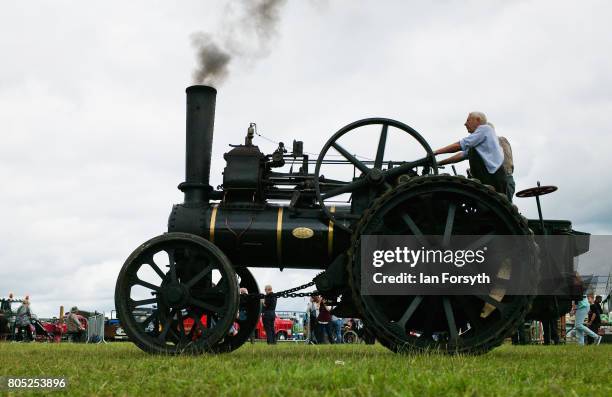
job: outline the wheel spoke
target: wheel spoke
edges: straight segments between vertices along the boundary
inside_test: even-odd
[[[471,329],[479,328],[483,325],[482,321],[478,315],[474,311],[469,309],[473,308],[469,303],[468,299],[464,296],[460,296],[454,296],[454,298],[458,300],[459,304],[459,308],[466,314]]]
[[[423,234],[411,217],[406,213],[402,213],[401,216],[402,219],[407,225],[419,243],[423,245],[424,246],[428,246],[428,242],[424,239]]]
[[[492,306],[496,308],[501,314],[503,317],[505,314],[506,304],[503,303],[499,301],[493,297],[489,295],[476,295],[479,299]]]
[[[190,335],[196,334],[194,335],[198,336],[195,332],[196,329],[201,332],[201,336],[203,336],[206,331],[201,321],[201,316],[193,312],[189,312],[189,316],[193,319],[194,323],[190,332]]]
[[[133,309],[137,307],[142,306],[148,304],[156,303],[157,302],[157,298],[149,298],[151,299],[137,300],[139,301],[131,300],[130,301],[130,307]]]
[[[332,145],[339,153],[349,161],[362,172],[365,174],[368,174],[370,170],[367,166],[350,153],[340,145],[336,142],[335,141]]]
[[[190,290],[191,294],[199,299],[203,299],[205,298],[209,299],[211,298],[224,296],[224,290],[218,285],[210,288],[193,288]]]
[[[161,279],[162,281],[166,279],[166,274],[164,274],[157,264],[154,261],[153,257],[151,256],[150,260],[148,261],[148,265],[152,268]]]
[[[140,279],[140,278],[135,277],[137,278],[134,281],[134,285],[139,285],[150,289],[155,291],[159,291],[160,287],[145,281]]]
[[[154,320],[157,316],[157,310],[156,310],[154,311],[153,311],[151,315],[150,315],[142,322],[139,324],[141,325],[143,330],[147,330],[145,329],[147,328],[149,323]]]
[[[431,312],[430,315],[425,316],[425,320],[423,326],[423,334],[420,336],[426,338],[431,338],[433,334],[433,323],[434,315],[437,315],[438,310],[434,307],[435,308],[431,308],[432,304],[432,299],[429,299],[428,302],[430,306],[429,305],[430,308],[435,310],[435,312]]]
[[[476,250],[476,249],[481,247],[486,244],[490,243],[495,237],[495,234],[492,232],[487,234],[480,237],[469,245],[466,250]]]
[[[207,303],[199,299],[197,299],[192,297],[189,299],[189,303],[193,305],[206,310],[213,313],[219,313],[222,311],[222,307],[216,306],[212,304]]]
[[[397,322],[397,323],[402,329],[405,333],[406,322],[407,323],[414,313],[423,299],[423,296],[418,295],[420,296],[415,296],[405,312],[402,316]]]
[[[158,337],[158,341],[165,344],[166,340],[166,337],[171,327],[171,325],[175,315],[175,309],[171,310],[169,316],[166,320],[162,325],[162,331]]]
[[[454,202],[449,205],[446,222],[442,246],[445,248],[449,245],[453,227],[454,220],[456,209],[456,205]]]
[[[382,128],[379,140],[376,156],[374,164],[374,168],[382,169],[382,166],[384,155],[386,143],[388,131],[388,125],[384,124]]]
[[[167,256],[168,254],[169,264],[169,271],[172,283],[173,282],[177,282],[177,274],[176,263],[174,259],[174,250],[166,250]]]
[[[345,193],[349,193],[364,187],[368,186],[369,182],[364,178],[361,178],[355,181],[350,182],[342,186],[329,190],[322,194],[322,199],[325,200]]]
[[[454,342],[458,339],[458,334],[457,329],[451,302],[448,297],[443,297],[443,305],[446,319],[449,327],[450,337],[451,341]]]
[[[209,265],[205,268],[194,277],[188,282],[186,284],[187,287],[190,288],[192,287],[198,282],[205,276],[210,273],[213,269],[213,265]]]
[[[431,161],[429,157],[426,157],[419,159],[412,162],[408,162],[403,164],[399,166],[383,172],[383,176],[387,179],[391,178],[392,179],[398,176],[407,172],[408,171],[417,167],[427,165]]]
[[[185,332],[184,322],[184,318],[183,318],[181,310],[177,310],[177,317],[179,330],[180,334],[178,344],[177,344],[180,348],[184,348],[187,343],[189,342],[186,331]]]

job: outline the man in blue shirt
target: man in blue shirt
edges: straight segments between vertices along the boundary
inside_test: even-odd
[[[503,166],[504,158],[504,154],[494,129],[487,124],[486,116],[481,112],[470,112],[464,125],[470,134],[456,142],[434,151],[435,155],[450,153],[457,153],[449,158],[437,162],[440,165],[451,164],[468,159],[470,166],[470,172],[474,178],[479,179],[482,183],[493,186],[497,192],[505,194],[507,187],[506,176]]]

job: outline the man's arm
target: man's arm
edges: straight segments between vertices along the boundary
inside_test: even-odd
[[[587,324],[590,325],[591,325],[594,320],[595,320],[596,316],[596,315],[595,311],[591,311],[591,315],[589,320],[588,318]]]
[[[465,159],[465,155],[462,151],[446,159],[437,162],[438,165],[444,165],[456,163],[461,161]]]
[[[438,149],[434,151],[434,155],[444,154],[449,153],[454,153],[458,152],[462,150],[461,146],[459,142],[456,142],[439,149]]]
[[[456,142],[441,148],[434,151],[434,155],[435,155],[460,152],[444,160],[438,161],[438,165],[443,165],[456,163],[461,161],[465,159],[465,154],[462,149],[460,142]]]

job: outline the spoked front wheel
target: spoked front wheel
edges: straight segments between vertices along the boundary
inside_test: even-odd
[[[214,352],[216,344],[226,336],[235,321],[238,308],[238,280],[229,260],[218,247],[201,237],[185,233],[168,233],[149,240],[136,249],[125,262],[118,277],[115,293],[115,303],[120,321],[128,337],[140,348],[149,353],[170,354]]]

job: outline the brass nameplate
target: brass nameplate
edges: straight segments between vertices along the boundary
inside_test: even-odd
[[[292,230],[292,235],[297,238],[302,239],[307,239],[313,237],[314,233],[315,232],[311,229],[306,227],[298,227]]]

